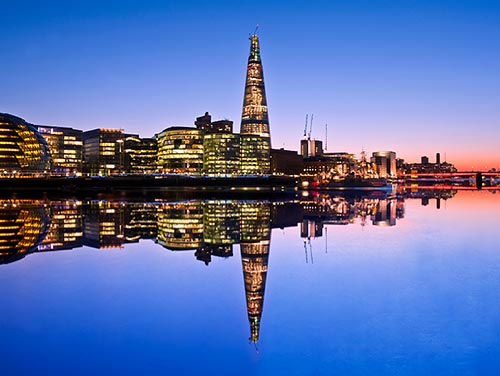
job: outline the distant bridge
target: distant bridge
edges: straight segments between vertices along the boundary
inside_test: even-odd
[[[399,177],[408,178],[416,178],[423,177],[434,178],[438,178],[442,179],[449,178],[459,177],[463,178],[468,177],[475,177],[479,172],[483,178],[488,177],[500,177],[500,172],[493,172],[471,171],[460,171],[458,172],[427,172],[423,173],[417,172],[400,174]]]

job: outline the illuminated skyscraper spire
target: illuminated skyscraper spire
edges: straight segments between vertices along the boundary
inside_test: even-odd
[[[256,34],[250,37],[251,43],[250,55],[248,61],[244,99],[240,134],[252,134],[270,138],[267,104],[265,90],[262,64],[260,55],[259,38]]]
[[[259,38],[256,34],[250,35],[251,47],[248,62],[241,125],[240,131],[241,137],[241,169],[243,174],[269,174],[270,168],[270,135],[267,104],[265,90],[262,64],[260,54]]]

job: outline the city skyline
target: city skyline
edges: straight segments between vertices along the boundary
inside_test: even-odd
[[[426,1],[408,7],[399,2],[360,1],[355,4],[320,2],[310,5],[300,1],[288,3],[285,9],[279,2],[263,3],[256,1],[243,3],[190,1],[180,4],[175,2],[134,4],[130,2],[83,5],[50,2],[46,4],[8,4],[5,11],[8,18],[24,20],[22,24],[10,23],[0,39],[16,59],[7,59],[2,69],[8,93],[0,96],[1,111],[17,115],[31,123],[71,127],[86,130],[102,127],[119,128],[148,137],[170,125],[190,125],[196,116],[208,110],[216,118],[240,119],[247,50],[246,36],[259,24],[266,70],[266,89],[269,107],[273,147],[298,150],[306,113],[314,113],[312,137],[325,140],[324,126],[328,123],[328,151],[345,151],[357,154],[361,151],[393,150],[407,161],[418,161],[423,154],[432,158],[437,152],[460,169],[486,169],[499,166],[500,137],[498,99],[500,52],[492,47],[500,34],[500,6],[487,1],[440,2],[436,5]]]

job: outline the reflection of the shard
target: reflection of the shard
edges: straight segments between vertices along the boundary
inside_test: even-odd
[[[0,200],[0,263],[12,262],[31,252],[43,252],[76,248],[84,245],[100,249],[119,248],[142,239],[150,239],[172,251],[193,250],[196,258],[208,265],[213,257],[233,257],[233,244],[240,244],[242,265],[251,341],[258,342],[265,290],[271,237],[271,229],[300,225],[301,238],[308,239],[326,236],[325,225],[345,225],[359,222],[364,226],[369,218],[374,226],[395,226],[397,218],[404,218],[404,195],[387,197],[379,194],[372,196],[360,195],[320,194],[301,200],[273,202],[267,201],[220,200],[129,203],[120,201],[93,200],[89,201],[65,200],[56,201],[18,200]],[[424,194],[416,197],[430,197]],[[309,244],[304,240],[305,247]],[[312,249],[310,255],[312,263]]]
[[[255,243],[241,243],[241,255],[244,278],[248,317],[251,331],[250,338],[251,342],[257,342],[259,338],[260,324],[262,313],[267,273],[270,242],[266,240]]]
[[[170,250],[195,250],[197,259],[209,264],[212,256],[224,257],[233,256],[233,244],[258,242],[270,239],[271,229],[300,225],[302,238],[323,237],[323,225],[342,225],[354,223],[358,217],[363,224],[369,217],[375,225],[387,224],[394,225],[396,218],[402,218],[404,211],[402,200],[392,198],[374,198],[333,195],[318,195],[301,201],[278,202],[260,201],[220,200],[130,203],[121,201],[92,200],[88,201],[68,200],[48,201],[26,200],[1,200],[4,216],[11,215],[26,228],[37,230],[37,240],[30,238],[33,245],[20,253],[26,254],[27,250],[41,252],[77,248],[83,245],[101,249],[123,248],[124,244],[136,242],[142,239],[150,239]],[[3,234],[3,250],[8,249],[10,254],[17,253],[15,234],[7,225]],[[31,220],[39,215],[50,225],[34,227]]]

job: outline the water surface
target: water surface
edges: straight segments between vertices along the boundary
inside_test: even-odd
[[[3,200],[0,204],[0,222],[1,260],[0,329],[1,375],[43,374],[58,375],[214,374],[269,375],[283,374],[316,375],[359,375],[498,374],[500,370],[500,260],[498,230],[500,226],[500,196],[493,192],[454,192],[428,191],[395,196],[317,196],[278,202],[250,200],[150,200],[146,202],[57,200]]]

